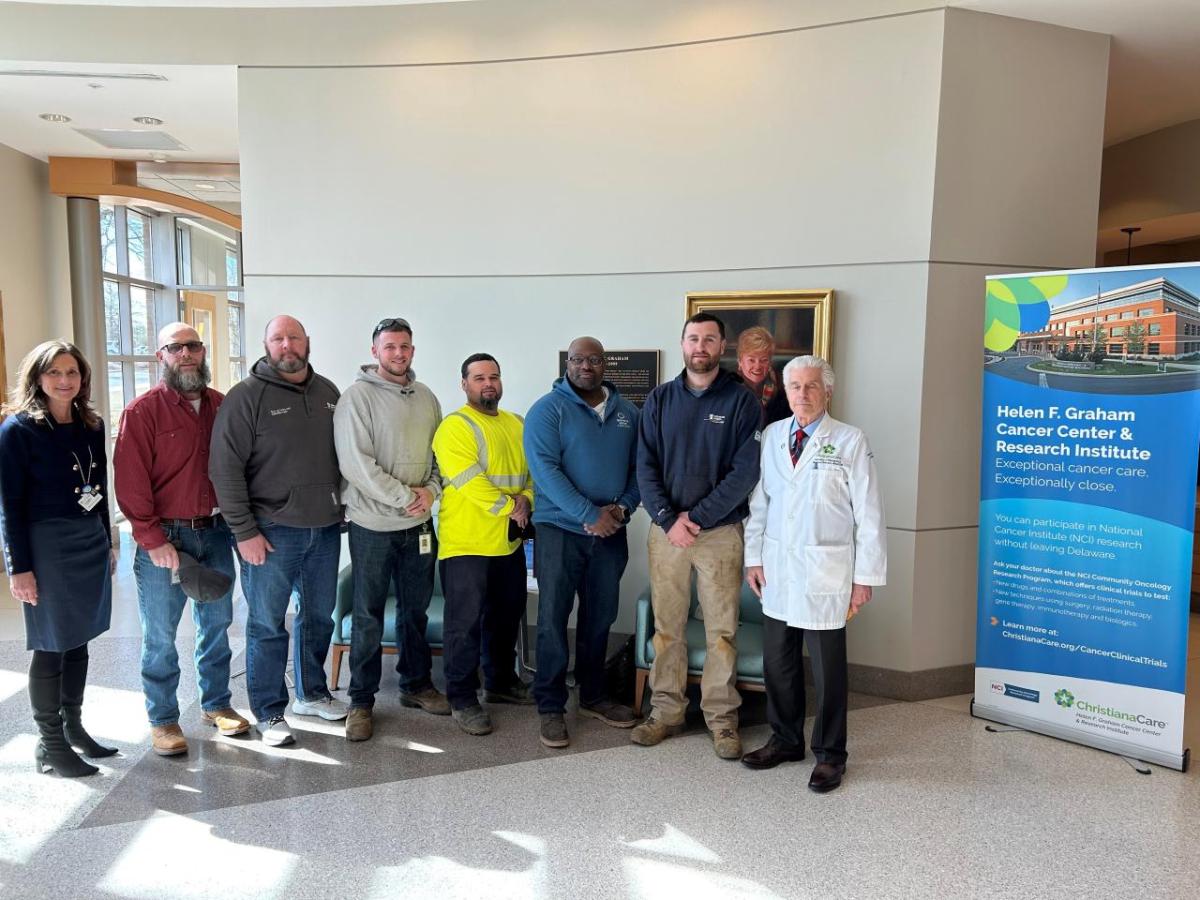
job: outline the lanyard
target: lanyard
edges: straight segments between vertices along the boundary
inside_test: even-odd
[[[90,483],[91,473],[95,466],[93,452],[90,446],[88,449],[89,459],[89,465],[86,476],[85,476],[81,461],[79,457],[74,451],[70,451],[72,456],[75,460],[75,469],[80,474],[82,493],[87,494],[92,492],[93,487]]]

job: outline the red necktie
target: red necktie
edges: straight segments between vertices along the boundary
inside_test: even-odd
[[[803,428],[798,428],[793,437],[790,449],[791,459],[793,466],[796,466],[803,450],[804,443],[807,437],[807,435]]]

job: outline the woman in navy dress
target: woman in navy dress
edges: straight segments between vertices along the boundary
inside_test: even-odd
[[[115,754],[117,750],[94,742],[81,725],[81,710],[88,666],[88,642],[109,628],[111,608],[111,577],[115,567],[108,502],[106,446],[103,422],[90,404],[91,368],[79,350],[67,341],[57,340],[38,345],[21,363],[17,384],[3,410],[7,417],[0,426],[0,534],[12,595],[23,603],[28,649],[33,651],[29,674],[29,694],[40,737],[34,756],[39,773],[52,769],[67,778],[95,774],[99,769],[77,756],[76,750],[90,758]]]

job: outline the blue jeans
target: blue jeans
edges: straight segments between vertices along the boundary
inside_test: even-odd
[[[285,621],[294,586],[298,609],[293,625],[293,666],[296,697],[309,701],[329,696],[324,668],[332,634],[340,547],[340,527],[336,524],[320,528],[300,528],[259,521],[258,528],[274,549],[258,567],[241,561],[242,582],[248,605],[247,644],[247,686],[252,713],[260,723],[285,713],[288,701],[285,674],[288,652],[288,636]]]
[[[149,721],[152,726],[175,724],[180,719],[176,693],[180,675],[176,635],[183,610],[188,601],[180,585],[171,583],[171,570],[154,565],[147,551],[138,546],[133,566],[137,588],[142,634],[141,674]],[[232,589],[216,601],[192,602],[192,614],[195,625],[195,656],[202,708],[208,712],[230,707],[229,677],[231,654],[227,633],[232,620]],[[166,540],[204,565],[235,578],[231,534],[222,520],[213,527],[199,530],[176,525],[162,527]]]
[[[607,538],[578,534],[544,523],[538,523],[535,544],[535,573],[538,583],[537,668],[534,683],[534,693],[539,713],[564,713],[568,694],[566,679],[569,657],[567,625],[578,592],[579,602],[576,630],[576,653],[575,672],[581,704],[592,705],[605,698],[604,673],[609,632],[618,612],[620,581],[628,561],[627,535],[624,528]]]
[[[432,658],[426,638],[427,614],[433,591],[437,544],[432,527],[426,525],[390,532],[376,531],[351,523],[349,537],[354,589],[350,660],[351,678],[349,693],[352,707],[372,708],[380,680],[385,607],[390,587],[394,585],[396,599],[395,641],[398,653],[396,669],[400,676],[400,690],[405,693],[417,693],[432,686],[430,675]],[[429,535],[430,550],[420,553],[420,536]]]
[[[524,548],[520,545],[512,554],[496,557],[468,555],[451,557],[440,561],[441,579],[445,601],[443,629],[443,667],[447,688],[446,695],[453,709],[462,709],[478,704],[478,670],[482,667],[487,690],[502,689],[517,681],[515,644],[527,598]]]

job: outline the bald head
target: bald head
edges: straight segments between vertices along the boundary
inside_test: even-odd
[[[264,340],[268,340],[273,332],[282,329],[294,332],[303,337],[307,336],[304,327],[301,322],[297,319],[288,315],[279,315],[269,320],[266,326],[264,336]]]
[[[287,380],[299,383],[307,377],[309,350],[309,339],[302,324],[295,318],[284,314],[273,318],[268,322],[264,337],[264,347],[269,364],[282,376]]]
[[[595,337],[581,336],[572,341],[567,352],[566,376],[570,384],[582,395],[588,395],[600,392],[606,367],[603,346]]]
[[[163,326],[158,333],[158,341],[157,346],[161,348],[172,343],[183,343],[199,341],[200,337],[197,331],[191,326],[183,322],[173,322]]]

